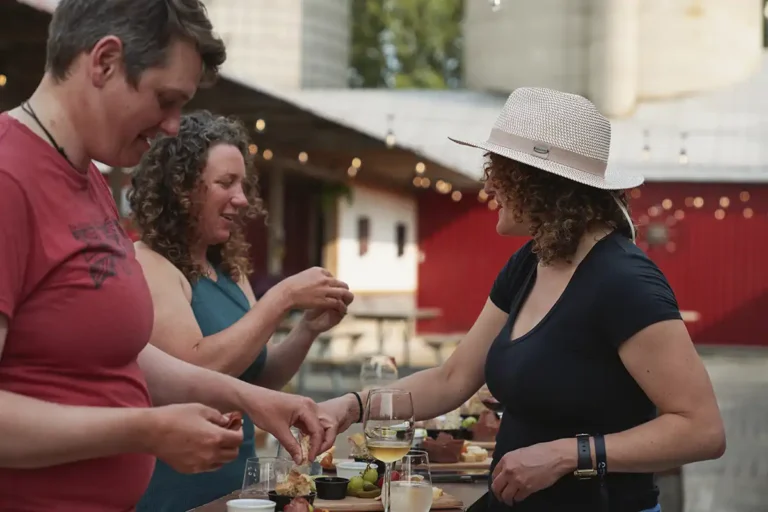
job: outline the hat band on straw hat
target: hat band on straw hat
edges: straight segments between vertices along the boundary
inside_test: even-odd
[[[541,159],[550,161],[581,171],[601,177],[605,177],[607,162],[576,153],[544,142],[539,142],[494,128],[491,132],[488,142],[508,149],[524,153]]]

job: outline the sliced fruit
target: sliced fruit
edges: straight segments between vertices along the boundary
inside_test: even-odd
[[[381,489],[377,489],[369,491],[361,491],[356,494],[357,497],[364,499],[372,499],[376,498],[381,495]]]

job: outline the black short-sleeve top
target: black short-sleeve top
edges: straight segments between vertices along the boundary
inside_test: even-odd
[[[599,241],[581,262],[561,296],[541,322],[520,338],[511,341],[511,329],[520,307],[535,282],[538,259],[531,250],[531,241],[514,254],[499,274],[490,293],[490,298],[497,307],[509,314],[509,319],[490,348],[485,367],[486,379],[490,391],[505,407],[494,456],[494,466],[506,452],[540,443],[575,436],[582,433],[605,435],[626,430],[651,420],[656,416],[656,408],[625,368],[618,354],[619,346],[641,330],[657,322],[681,318],[674,294],[660,269],[624,235],[614,232]],[[568,474],[551,487],[534,494],[514,506],[514,512],[594,511],[599,505],[598,482],[579,480]],[[607,478],[612,512],[640,512],[656,505],[658,494],[652,474],[609,473]],[[491,499],[492,512],[513,510]]]

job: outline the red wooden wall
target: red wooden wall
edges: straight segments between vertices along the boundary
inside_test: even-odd
[[[285,197],[284,208],[285,251],[283,266],[283,276],[289,276],[307,269],[315,263],[310,260],[310,234],[311,208],[319,208],[318,186],[315,180],[295,174],[286,174],[284,186]],[[281,276],[267,276],[267,228],[262,217],[249,224],[247,238],[252,247],[250,252],[254,268],[254,280]],[[269,216],[269,205],[267,201],[269,194],[269,185],[268,174],[260,176],[260,193],[265,202],[265,207]]]
[[[667,276],[676,294],[681,309],[699,312],[700,321],[688,324],[695,343],[768,346],[768,185],[754,185],[675,183],[649,183],[634,192],[632,203],[633,217],[642,224],[650,221],[669,223],[669,244],[649,248],[643,244],[643,227],[639,243]],[[527,240],[520,238],[502,238],[495,233],[497,214],[470,194],[457,203],[446,196],[435,193],[423,193],[419,200],[419,241],[424,260],[419,269],[418,303],[420,307],[438,307],[444,311],[439,319],[419,322],[421,332],[455,332],[469,329],[483,305],[496,275],[512,253]],[[698,207],[693,204],[695,198],[701,198],[704,204]],[[719,205],[721,198],[727,198],[728,206],[724,208]]]

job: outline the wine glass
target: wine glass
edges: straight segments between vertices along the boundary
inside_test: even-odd
[[[290,462],[279,458],[257,457],[247,459],[240,495],[241,498],[254,498],[267,499],[269,491],[275,489],[277,485],[287,479],[291,466]]]
[[[398,379],[398,369],[395,361],[393,357],[384,355],[373,355],[365,358],[362,364],[360,374],[361,386],[364,392],[370,389],[385,387]]]
[[[392,483],[391,494],[392,512],[427,512],[431,509],[433,502],[433,496],[428,454],[422,450],[412,450],[400,461],[400,480]]]
[[[368,395],[364,417],[363,428],[366,441],[366,446],[371,456],[385,464],[384,487],[382,491],[382,502],[384,506],[384,512],[390,512],[390,502],[389,497],[390,491],[392,463],[403,458],[410,450],[414,433],[414,412],[411,394],[403,390],[388,388],[386,389],[373,389]]]

